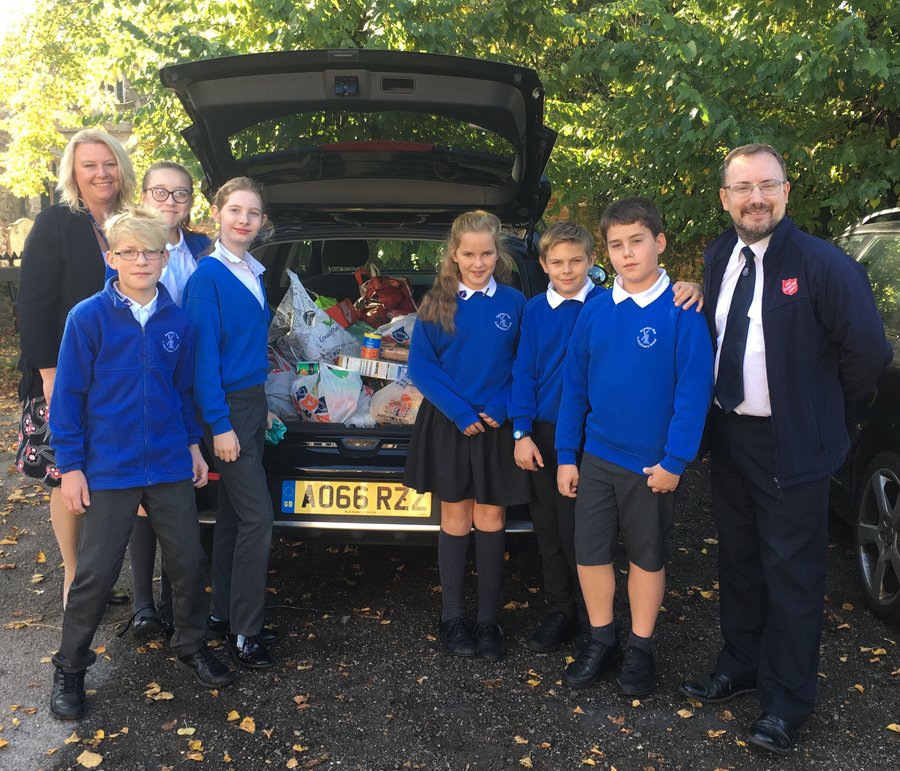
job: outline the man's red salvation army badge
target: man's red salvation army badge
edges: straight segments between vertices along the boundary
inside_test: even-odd
[[[791,296],[797,293],[798,289],[798,278],[791,278],[787,279],[782,279],[782,293],[788,296]]]

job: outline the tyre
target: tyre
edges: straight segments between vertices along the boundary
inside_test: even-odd
[[[876,615],[887,621],[900,622],[900,551],[898,547],[898,533],[900,529],[900,455],[894,452],[883,452],[875,457],[866,470],[862,480],[862,486],[856,498],[854,539],[857,573],[865,600]]]

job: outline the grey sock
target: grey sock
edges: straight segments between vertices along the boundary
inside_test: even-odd
[[[590,628],[591,638],[600,642],[608,646],[612,646],[616,644],[615,622],[613,621],[608,624],[599,627],[591,626]]]
[[[649,654],[652,654],[652,636],[648,637],[643,637],[636,635],[632,630],[628,636],[627,647],[635,647]]]

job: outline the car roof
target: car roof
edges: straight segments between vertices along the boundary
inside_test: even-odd
[[[533,225],[549,201],[549,186],[542,175],[557,134],[543,124],[543,88],[537,73],[530,68],[470,58],[394,51],[336,50],[278,52],[211,59],[168,66],[159,71],[163,84],[175,91],[193,124],[182,133],[205,170],[207,194],[234,176],[251,176],[266,186],[270,217],[297,225],[342,221],[357,224],[446,226],[462,211],[485,207],[513,227]]]

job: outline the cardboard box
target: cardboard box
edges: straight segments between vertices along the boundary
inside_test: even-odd
[[[366,359],[342,355],[337,359],[337,366],[351,371],[358,372],[363,376],[387,380],[395,380],[408,375],[408,365],[376,359]]]

